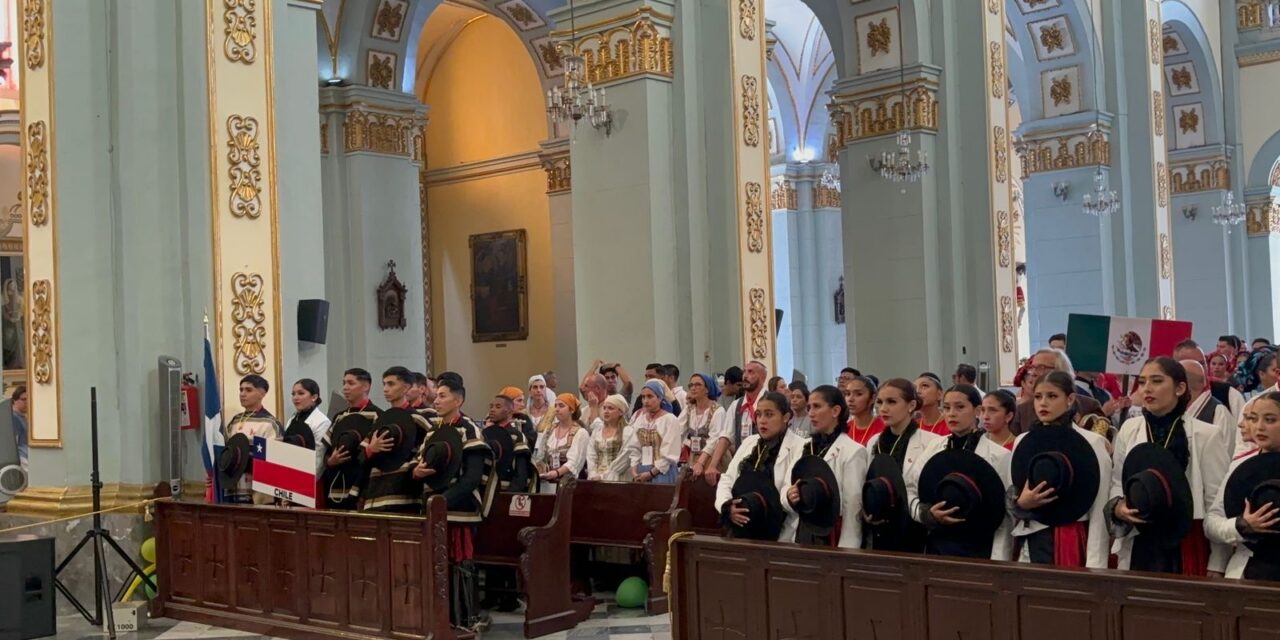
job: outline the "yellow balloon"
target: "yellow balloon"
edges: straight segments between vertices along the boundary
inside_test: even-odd
[[[155,538],[149,538],[141,544],[140,554],[143,560],[147,563],[154,563],[156,557]]]

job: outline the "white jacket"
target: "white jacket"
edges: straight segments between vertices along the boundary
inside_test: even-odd
[[[1226,545],[1232,549],[1224,571],[1226,578],[1239,579],[1252,555],[1251,551],[1244,543],[1244,539],[1236,527],[1236,518],[1225,517],[1224,498],[1226,479],[1243,463],[1259,453],[1255,450],[1241,455],[1231,462],[1227,473],[1205,516],[1204,527],[1206,535],[1211,543]]]
[[[1105,508],[1110,494],[1108,482],[1112,474],[1112,456],[1108,453],[1106,439],[1096,433],[1073,426],[1075,430],[1087,440],[1094,451],[1099,465],[1099,487],[1094,501],[1089,511],[1078,520],[1087,523],[1086,568],[1107,569],[1111,544],[1111,540],[1105,515]],[[1020,520],[1015,523],[1012,534],[1015,538],[1028,535],[1049,528],[1045,524],[1032,520],[1026,521]],[[1017,561],[1030,562],[1028,550],[1024,545],[1023,551]],[[1021,441],[1028,433],[1022,433],[1015,441],[1014,452]],[[1016,491],[1021,491],[1022,487],[1017,487]]]
[[[842,433],[826,451],[822,458],[831,468],[836,478],[841,500],[840,513],[843,518],[840,537],[837,543],[840,548],[861,549],[862,537],[861,499],[863,486],[866,480],[870,457],[868,449]],[[801,455],[808,451],[808,439],[806,439]],[[788,469],[787,477],[789,486],[791,473]]]
[[[1225,441],[1217,427],[1193,418],[1188,413],[1183,423],[1187,436],[1190,455],[1187,477],[1191,488],[1195,519],[1203,520],[1226,475],[1230,460]],[[1147,424],[1143,417],[1127,419],[1115,437],[1110,492],[1110,499],[1124,496],[1123,468],[1128,451],[1140,444],[1148,442]],[[1128,533],[1117,539],[1118,570],[1129,569],[1136,528],[1129,528]],[[1224,572],[1230,551],[1229,545],[1211,542],[1208,571]]]
[[[907,448],[903,464],[902,474],[905,482],[907,478],[914,476],[918,477],[920,470],[926,460],[925,454],[928,447],[939,439],[946,440],[935,434],[918,428],[906,444]],[[872,459],[876,454],[876,448],[883,432],[872,437],[868,442],[866,446]],[[898,446],[902,446],[899,442]]]
[[[790,473],[794,464],[804,453],[805,440],[787,430],[784,434],[773,470],[775,485],[778,489],[780,501],[787,515],[778,541],[794,542],[798,521],[798,517],[786,498],[786,493],[790,486]],[[760,435],[752,435],[745,439],[735,454],[726,471],[721,475],[716,489],[715,508],[718,514],[723,512],[723,505],[732,498],[732,489],[739,476],[741,464],[754,452]],[[859,497],[861,489],[859,484]]]
[[[946,449],[948,438],[938,437],[926,448],[923,457],[914,474],[904,478],[907,491],[909,510],[912,518],[923,524],[924,507],[919,498],[919,484],[920,474],[927,463],[933,456]],[[985,437],[981,437],[974,452],[994,468],[1002,481],[1005,488],[1012,485],[1011,474],[1011,451]],[[993,536],[991,556],[993,560],[1011,560],[1013,546],[1012,532],[1013,524],[1011,516],[1007,515]],[[1005,499],[1002,493],[1001,500]]]
[[[328,433],[332,424],[331,420],[316,406],[306,418],[305,422],[311,429],[316,445],[317,478],[321,475],[324,469],[324,447],[320,445],[323,439]]]

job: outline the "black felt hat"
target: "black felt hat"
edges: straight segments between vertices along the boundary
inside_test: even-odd
[[[1280,508],[1280,455],[1268,453],[1258,453],[1241,463],[1230,475],[1227,479],[1223,497],[1225,515],[1229,518],[1235,518],[1243,516],[1246,498],[1254,511],[1270,503]],[[1256,536],[1247,542],[1247,546],[1256,554],[1265,554],[1273,557],[1280,554],[1280,535],[1272,534]]]
[[[283,434],[282,441],[291,444],[313,450],[316,448],[316,444],[314,434],[309,425],[303,421],[294,419]]]
[[[1190,531],[1194,514],[1192,492],[1185,471],[1174,456],[1161,446],[1151,443],[1141,443],[1127,452],[1122,472],[1124,497],[1128,507],[1137,511],[1146,524],[1135,525],[1138,532],[1145,538],[1166,549],[1177,547]]]
[[[740,475],[733,486],[731,492],[734,500],[740,500],[739,506],[747,508],[749,521],[746,525],[740,526],[730,521],[726,522],[732,538],[776,541],[781,533],[786,517],[780,496],[770,474],[748,470]]]
[[[945,503],[945,508],[959,508],[951,517],[963,519],[963,523],[944,527],[948,538],[972,540],[975,544],[990,546],[992,536],[1004,520],[1006,513],[1005,502],[1006,488],[997,471],[985,459],[973,452],[961,449],[949,449],[936,453],[922,468],[918,487],[920,500],[927,504]]]
[[[332,470],[344,479],[347,486],[352,486],[361,468],[360,450],[362,441],[371,433],[374,423],[372,418],[356,413],[350,413],[340,418],[332,427],[330,433],[330,452],[336,451],[339,447],[344,447],[350,456],[347,462]]]
[[[489,425],[482,430],[482,437],[493,451],[496,471],[500,479],[509,480],[513,472],[515,441],[507,427],[495,425]]]
[[[236,433],[228,439],[218,457],[217,466],[220,481],[224,489],[234,486],[249,469],[252,461],[252,442],[245,433]]]
[[[1055,490],[1055,500],[1033,511],[1038,522],[1050,526],[1066,525],[1076,521],[1090,510],[1097,496],[1100,485],[1100,470],[1096,454],[1087,439],[1073,427],[1059,426],[1038,427],[1023,436],[1013,453],[1011,473],[1014,487],[1020,492],[1027,485],[1035,489],[1042,481]]]
[[[863,511],[874,521],[882,521],[881,526],[900,526],[905,524],[907,515],[907,493],[901,469],[894,458],[886,454],[877,454],[871,459],[865,483],[862,488]]]
[[[431,431],[419,452],[418,462],[424,463],[430,468],[435,470],[434,474],[428,476],[423,480],[426,490],[432,493],[443,491],[460,470],[463,462],[463,439],[457,428],[445,425]]]
[[[384,438],[389,436],[392,441],[392,448],[374,456],[371,460],[373,466],[383,472],[393,471],[412,458],[418,442],[418,429],[412,410],[400,408],[392,408],[383,412],[375,422],[372,428],[372,435],[382,434]]]
[[[829,464],[820,456],[809,454],[801,457],[792,467],[791,484],[799,483],[800,502],[796,506],[801,525],[806,526],[818,535],[826,535],[832,530],[840,514],[841,497],[837,479]]]

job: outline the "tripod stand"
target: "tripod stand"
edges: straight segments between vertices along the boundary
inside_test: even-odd
[[[156,585],[111,536],[108,530],[103,526],[101,512],[101,495],[102,483],[100,478],[96,387],[91,387],[91,478],[93,525],[65,558],[56,566],[54,582],[56,589],[69,601],[90,624],[100,627],[105,620],[110,639],[116,638],[111,601],[109,579],[106,569],[106,556],[104,552],[104,543],[114,550],[142,579],[145,586],[155,589]],[[57,576],[90,542],[94,560],[94,614],[90,614],[88,610]]]

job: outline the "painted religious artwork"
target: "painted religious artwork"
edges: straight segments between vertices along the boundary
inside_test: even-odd
[[[0,255],[0,357],[5,371],[26,370],[26,363],[24,286],[23,260],[21,255]]]
[[[515,230],[473,235],[469,239],[472,280],[471,290],[473,325],[472,342],[496,342],[528,339],[526,230]]]

